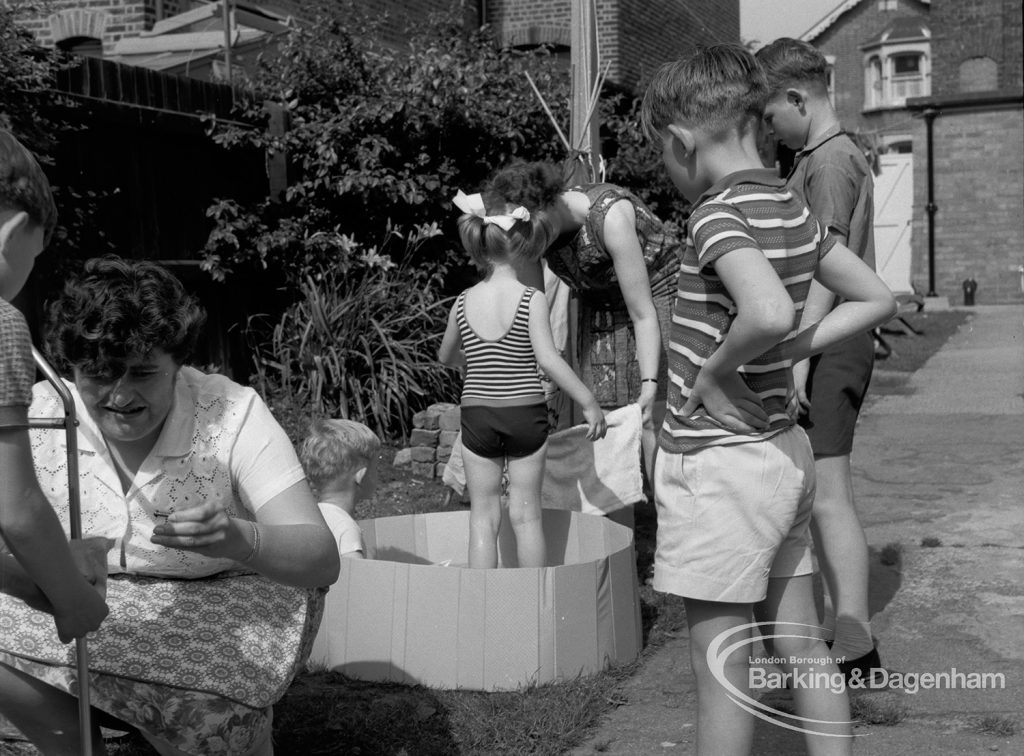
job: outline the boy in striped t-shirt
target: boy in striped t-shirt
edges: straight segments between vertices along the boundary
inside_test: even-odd
[[[750,697],[749,648],[755,617],[772,629],[761,633],[788,676],[811,754],[851,753],[849,713],[845,689],[802,685],[799,681],[829,679],[837,670],[814,630],[817,620],[811,592],[811,566],[806,534],[814,491],[814,463],[807,436],[796,424],[791,363],[885,321],[895,312],[891,293],[866,264],[834,240],[774,173],[763,168],[757,150],[757,131],[767,93],[766,79],[749,51],[734,45],[717,45],[658,70],[645,95],[642,112],[645,128],[661,142],[665,167],[681,193],[693,203],[670,328],[668,402],[654,474],[658,527],[654,588],[684,597],[699,699],[698,754],[749,754],[758,702]],[[845,300],[817,324],[797,333],[803,301],[814,277]]]

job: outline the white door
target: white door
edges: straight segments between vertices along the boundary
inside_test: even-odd
[[[911,238],[913,211],[913,155],[908,153],[891,153],[880,155],[881,173],[874,179],[874,216],[876,267],[878,274],[894,293],[908,293],[913,291],[911,280]]]

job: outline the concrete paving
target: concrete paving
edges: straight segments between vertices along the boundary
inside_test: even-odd
[[[903,392],[870,399],[858,427],[853,458],[857,504],[872,553],[872,623],[885,667],[904,674],[946,673],[955,682],[952,690],[941,679],[935,688],[910,693],[906,688],[855,693],[855,753],[876,756],[1024,753],[1024,306],[1010,305],[971,308],[972,319],[910,379]],[[673,755],[693,753],[696,703],[685,633],[646,655],[640,669],[619,691],[622,702],[573,754]],[[805,754],[802,738],[772,722],[758,721],[752,753],[767,756]],[[775,693],[765,701],[786,709],[786,694]],[[883,564],[899,553],[898,566]],[[972,682],[990,686],[984,689],[967,689]]]

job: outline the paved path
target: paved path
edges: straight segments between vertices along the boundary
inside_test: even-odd
[[[951,672],[1002,674],[1005,689],[890,691],[861,693],[855,711],[868,721],[892,711],[902,712],[903,720],[894,725],[858,723],[855,753],[876,756],[1024,753],[1024,306],[992,306],[975,308],[972,319],[910,379],[906,394],[880,396],[869,403],[858,427],[853,459],[857,502],[871,549],[873,626],[886,667],[902,673]],[[685,637],[679,637],[652,652],[620,692],[625,702],[610,713],[586,743],[572,752],[573,756],[599,753],[635,756],[692,754],[696,708]],[[758,722],[753,753],[762,756],[804,754],[801,738],[772,724]],[[879,557],[885,548],[902,550],[899,568],[886,567]],[[1016,726],[1016,735],[1000,734],[1007,725]]]

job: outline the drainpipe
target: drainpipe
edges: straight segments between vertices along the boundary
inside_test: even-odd
[[[927,188],[928,198],[926,208],[928,216],[928,277],[929,283],[927,297],[937,297],[935,282],[935,214],[937,210],[937,206],[934,201],[934,172],[933,139],[934,120],[940,112],[934,108],[927,108],[922,113],[926,123],[927,147]]]

